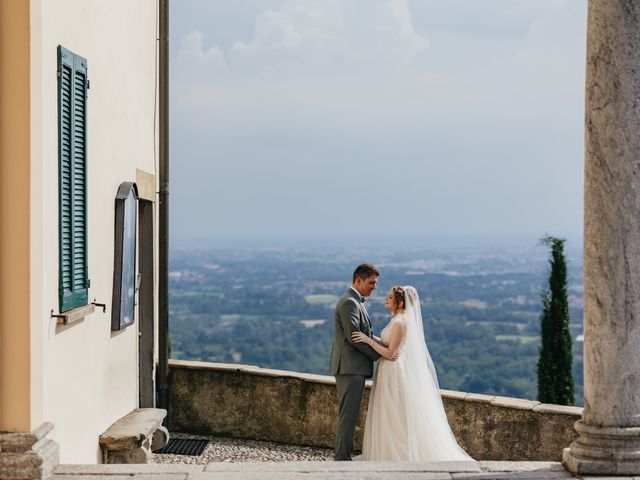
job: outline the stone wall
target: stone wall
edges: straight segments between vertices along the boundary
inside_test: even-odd
[[[169,428],[174,431],[274,441],[302,445],[333,447],[337,409],[337,397],[333,377],[259,368],[254,366],[180,361],[172,360],[170,366]],[[577,438],[572,424],[581,417],[582,408],[542,404],[538,402],[512,398],[448,391],[442,390],[442,395],[450,424],[461,446],[473,457],[479,460],[533,460],[560,461],[563,448]],[[367,387],[356,432],[356,449],[360,448],[369,392]]]

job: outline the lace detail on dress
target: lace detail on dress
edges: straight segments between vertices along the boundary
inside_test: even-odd
[[[380,334],[381,341],[385,346],[389,346],[392,329],[393,325],[404,322],[404,317],[402,313],[394,315],[387,325],[383,329]],[[406,338],[402,342],[399,348],[399,352],[403,348]]]

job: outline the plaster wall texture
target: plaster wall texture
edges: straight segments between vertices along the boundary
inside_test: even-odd
[[[208,434],[333,448],[338,407],[334,377],[257,368],[253,366],[180,361],[172,360],[170,364],[170,379],[169,430],[200,434]],[[476,460],[502,460],[559,461],[564,447],[577,437],[572,425],[581,416],[582,408],[540,404],[535,401],[442,390],[442,395],[449,421],[460,445]],[[360,449],[370,389],[366,388],[355,436],[355,448]]]
[[[121,181],[136,181],[137,169],[155,173],[154,144],[157,138],[154,130],[156,69],[156,0],[111,0],[107,1],[63,0],[31,0],[31,226],[31,314],[32,376],[36,380],[31,401],[38,411],[33,416],[53,423],[55,427],[48,437],[60,443],[60,461],[64,463],[97,463],[101,459],[98,437],[115,421],[138,407],[138,323],[118,333],[111,331],[115,196]],[[87,102],[88,241],[89,299],[107,304],[107,313],[99,309],[82,321],[65,326],[58,326],[50,311],[58,312],[58,198],[57,49],[58,44],[86,58],[90,83]]]

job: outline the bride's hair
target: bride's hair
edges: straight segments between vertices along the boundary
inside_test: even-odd
[[[394,302],[396,309],[404,309],[406,306],[405,293],[405,289],[401,286],[394,286],[391,290],[393,296]]]

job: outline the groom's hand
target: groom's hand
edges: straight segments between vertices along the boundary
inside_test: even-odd
[[[392,360],[392,361],[396,361],[400,356],[400,353],[396,351],[396,352],[393,357]]]
[[[370,344],[370,337],[369,337],[362,332],[361,331],[357,331],[352,333],[352,338],[353,342],[358,343],[365,343]]]

